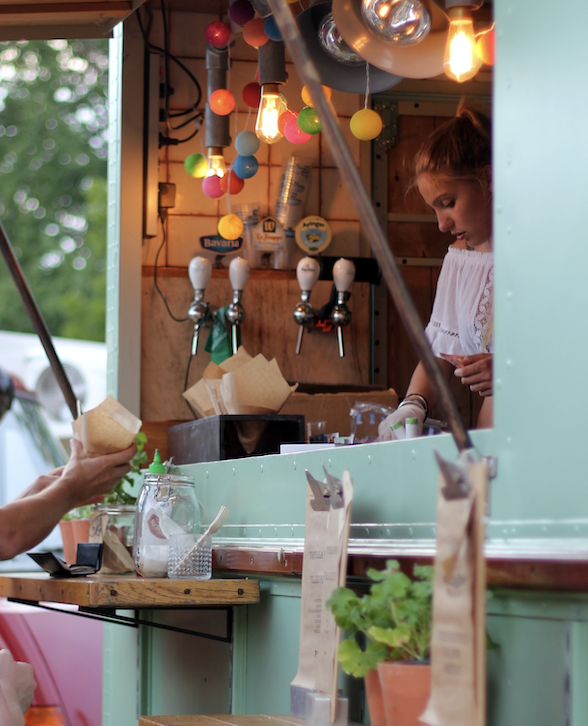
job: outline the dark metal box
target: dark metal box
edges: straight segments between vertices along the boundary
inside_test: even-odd
[[[213,461],[279,453],[280,444],[305,442],[305,419],[303,415],[216,415],[168,427],[168,454],[177,465]],[[266,426],[253,451],[248,454],[243,446],[239,434],[244,435],[253,427],[258,426],[262,427],[265,422]]]

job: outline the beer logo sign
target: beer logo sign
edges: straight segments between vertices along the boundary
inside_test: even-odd
[[[326,220],[318,216],[309,216],[301,220],[297,226],[295,234],[297,244],[303,250],[308,253],[318,253],[327,248],[331,241],[332,235],[330,227]]]
[[[223,255],[236,252],[242,248],[243,242],[242,236],[235,240],[229,240],[225,239],[219,235],[200,236],[200,242],[202,249],[216,253],[218,255]]]
[[[255,250],[270,252],[283,251],[285,247],[286,234],[284,229],[278,221],[271,217],[267,217],[260,221],[253,231],[253,246]]]

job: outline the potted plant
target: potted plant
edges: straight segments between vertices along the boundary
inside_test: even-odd
[[[372,726],[412,726],[419,723],[418,718],[425,708],[430,694],[430,673],[429,654],[431,635],[431,616],[433,581],[433,567],[415,566],[413,580],[401,572],[397,560],[388,560],[384,571],[369,569],[367,575],[372,581],[369,592],[360,597],[353,590],[344,587],[336,588],[326,604],[333,613],[338,626],[347,631],[347,638],[342,641],[338,651],[338,657],[344,671],[354,676],[364,678]]]
[[[75,564],[77,557],[77,545],[81,542],[89,542],[89,526],[90,518],[94,511],[94,505],[85,505],[74,509],[65,514],[59,523],[63,545],[64,559],[67,564]]]

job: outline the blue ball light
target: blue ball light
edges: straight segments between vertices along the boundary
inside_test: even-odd
[[[255,156],[249,155],[245,156],[237,156],[233,163],[233,172],[241,179],[247,179],[252,177],[258,172],[258,162]]]
[[[238,154],[242,156],[252,156],[257,152],[260,146],[260,142],[256,135],[251,131],[243,131],[236,136],[235,143],[235,148]]]
[[[281,32],[279,28],[273,15],[270,15],[265,19],[264,24],[264,30],[269,39],[275,41],[282,41],[283,37]]]

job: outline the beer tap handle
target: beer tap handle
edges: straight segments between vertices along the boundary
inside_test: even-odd
[[[356,268],[352,260],[341,258],[333,265],[333,280],[338,293],[348,292],[355,278]]]
[[[309,257],[305,257],[298,262],[296,272],[298,282],[302,292],[308,292],[308,296],[309,296],[320,275],[320,266],[316,258]]]
[[[191,283],[195,291],[202,291],[202,295],[211,277],[212,271],[212,264],[210,260],[201,256],[196,256],[190,261],[188,271]]]
[[[338,349],[340,357],[344,357],[344,350],[343,327],[349,324],[351,320],[351,313],[346,304],[349,290],[355,278],[356,269],[354,263],[350,260],[342,258],[335,263],[333,270],[333,279],[337,292],[337,302],[333,309],[331,318],[333,323],[337,328],[337,333]]]
[[[239,327],[246,315],[245,311],[241,303],[241,298],[243,290],[249,280],[251,269],[250,263],[245,259],[241,257],[236,257],[231,262],[229,266],[229,277],[233,291],[233,299],[226,312],[226,320],[231,326],[231,332],[232,352],[236,355],[238,348],[238,333]]]
[[[192,341],[191,355],[196,355],[198,350],[199,330],[210,318],[210,310],[208,305],[204,300],[205,289],[210,279],[212,272],[212,263],[207,258],[200,256],[196,256],[190,261],[188,271],[190,281],[194,289],[194,298],[188,311],[188,317],[194,322],[194,331]]]
[[[241,257],[236,257],[231,262],[229,266],[229,278],[233,291],[243,291],[249,279],[251,271],[250,263],[245,259]]]

